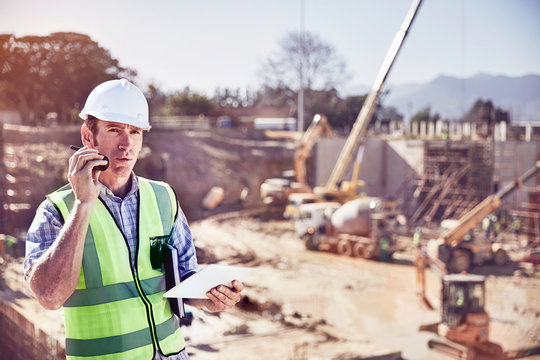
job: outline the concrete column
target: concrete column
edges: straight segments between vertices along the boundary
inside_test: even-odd
[[[530,122],[525,124],[525,140],[526,142],[530,142],[531,141],[532,129],[532,124]]]
[[[470,123],[466,122],[465,122],[463,123],[462,124],[463,136],[467,138],[469,138],[471,134],[470,127]]]
[[[427,133],[427,125],[425,121],[421,121],[420,124],[420,135],[421,137],[425,137]]]
[[[455,132],[455,137],[461,139],[463,137],[462,124],[462,123],[455,122],[454,124]]]
[[[435,127],[435,134],[437,137],[441,137],[442,136],[442,132],[443,124],[442,120],[440,120],[436,122]]]
[[[417,122],[412,122],[410,123],[411,131],[412,135],[417,136],[418,136],[419,132],[419,123]]]
[[[505,122],[501,122],[500,124],[499,122],[500,128],[500,141],[504,141],[503,142],[507,141],[507,123]]]
[[[433,137],[435,134],[435,124],[432,122],[428,122],[428,135],[429,137]]]

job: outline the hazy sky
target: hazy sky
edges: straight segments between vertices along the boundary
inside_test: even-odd
[[[259,71],[262,61],[279,48],[279,41],[291,32],[301,30],[301,0],[192,0],[132,1],[98,0],[88,1],[66,0],[0,0],[0,33],[13,33],[18,36],[29,35],[43,35],[59,31],[72,31],[86,34],[105,48],[124,65],[138,70],[140,84],[145,85],[152,81],[167,91],[179,90],[187,86],[211,96],[216,86],[257,88],[260,83]],[[441,74],[466,77],[481,73],[511,75],[540,74],[540,0],[424,0],[414,24],[388,80],[390,84],[428,81]],[[411,4],[410,0],[304,0],[304,30],[317,34],[324,42],[333,45],[337,54],[345,60],[350,79],[340,90],[346,94],[359,85],[371,86],[387,51]]]

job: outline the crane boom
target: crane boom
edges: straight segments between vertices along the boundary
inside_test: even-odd
[[[462,240],[467,232],[473,228],[480,221],[495,210],[500,207],[502,200],[514,190],[519,187],[531,177],[539,171],[540,167],[540,160],[535,165],[514,181],[508,184],[495,194],[489,196],[460,218],[455,226],[447,230],[441,234],[440,239],[452,246],[457,246]]]
[[[382,88],[397,55],[423,0],[414,0],[388,51],[381,67],[370,92],[354,124],[350,134],[327,182],[326,188],[330,190],[335,190],[337,185],[350,165],[355,150],[359,145],[361,138],[365,135],[369,123],[372,116],[379,96]]]

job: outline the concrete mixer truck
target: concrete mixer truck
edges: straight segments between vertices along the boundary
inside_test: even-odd
[[[331,212],[327,211],[321,217],[309,218],[313,213],[312,204],[306,204],[299,207],[299,221],[306,223],[311,220],[310,226],[304,226],[305,232],[301,237],[308,250],[333,252],[342,255],[372,259],[389,260],[398,249],[390,231],[397,226],[397,218],[398,214],[390,203],[380,198],[374,197],[365,197],[352,200],[336,208]],[[334,202],[327,207],[331,209]]]

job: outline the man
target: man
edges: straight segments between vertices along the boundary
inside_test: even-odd
[[[69,184],[50,194],[40,206],[28,232],[25,265],[25,278],[41,305],[48,309],[64,308],[66,337],[66,355],[68,359],[188,359],[181,330],[167,300],[162,296],[165,290],[163,270],[151,261],[151,243],[157,239],[173,246],[178,252],[178,267],[182,277],[196,271],[197,261],[190,230],[172,188],[167,184],[138,177],[132,171],[142,146],[143,130],[149,130],[148,105],[143,93],[133,84],[123,79],[108,81],[96,87],[89,96],[79,116],[85,121],[81,128],[83,146],[69,159],[68,176]],[[208,291],[206,299],[191,299],[186,301],[191,305],[211,311],[221,311],[233,307],[240,299],[240,292],[245,288],[241,282],[234,280],[232,288],[221,285]],[[108,158],[109,167],[102,172],[98,167],[108,164],[104,156]]]

